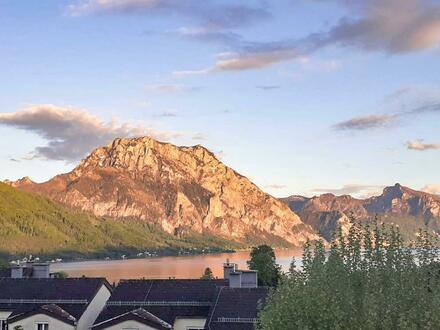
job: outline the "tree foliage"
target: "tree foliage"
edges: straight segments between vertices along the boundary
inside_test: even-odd
[[[281,270],[280,266],[276,263],[276,259],[274,251],[270,246],[266,245],[261,245],[253,248],[250,254],[250,260],[247,262],[249,269],[257,270],[258,282],[259,286],[270,286],[272,287],[277,285],[281,277]]]
[[[297,269],[293,261],[289,273],[281,282],[278,288],[273,292],[260,316],[260,329],[389,329],[438,329],[440,322],[440,265],[438,253],[438,238],[426,231],[420,231],[416,240],[409,245],[405,245],[398,227],[381,225],[375,223],[363,225],[354,223],[347,235],[343,235],[340,228],[332,241],[330,247],[327,251],[322,241],[312,245],[308,242],[304,248],[302,269]]]
[[[214,278],[214,276],[211,269],[208,266],[204,271],[204,272],[200,279],[205,280],[213,280]]]

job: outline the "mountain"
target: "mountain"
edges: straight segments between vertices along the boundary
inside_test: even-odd
[[[337,226],[341,225],[344,231],[348,231],[350,224],[349,218],[353,217],[360,220],[368,220],[378,215],[381,221],[398,224],[406,237],[411,237],[420,228],[427,226],[436,231],[440,232],[440,196],[430,194],[410,189],[399,184],[395,184],[394,186],[386,187],[381,195],[365,199],[357,199],[347,195],[340,196],[336,196],[332,194],[326,194],[309,198],[301,196],[292,196],[281,199],[284,202],[295,212],[300,215],[301,219],[306,223],[310,225],[322,236],[329,240]]]
[[[223,164],[211,152],[199,145],[191,147],[180,147],[167,143],[162,143],[147,137],[128,139],[117,139],[107,146],[97,148],[70,173],[59,175],[48,181],[40,184],[24,179],[10,184],[21,190],[40,194],[74,209],[92,213],[96,216],[103,216],[122,219],[138,219],[155,226],[176,237],[182,237],[189,233],[206,234],[252,244],[265,242],[280,246],[301,245],[308,239],[314,240],[318,238],[310,226],[303,223],[300,218],[283,203],[262,191],[246,178]]]
[[[174,254],[183,249],[189,251],[193,249],[211,249],[217,251],[241,247],[235,243],[214,238],[210,236],[192,235],[183,239],[179,239],[141,221],[129,220],[118,220],[94,216],[90,214],[70,210],[44,197],[18,190],[4,183],[0,183],[0,260],[2,255],[17,257],[31,254],[43,257],[93,257],[129,255],[148,250]]]

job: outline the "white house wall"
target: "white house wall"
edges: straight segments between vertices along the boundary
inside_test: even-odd
[[[88,330],[94,323],[100,313],[103,309],[105,305],[111,294],[108,288],[104,285],[102,285],[98,292],[90,303],[80,319],[79,319],[77,327],[78,330]]]
[[[186,330],[189,328],[203,329],[207,320],[204,318],[187,318],[189,319],[181,318],[177,318],[175,321],[173,329],[176,330]]]
[[[125,321],[115,325],[114,325],[104,329],[107,330],[118,330],[127,329],[146,330],[156,330],[156,328],[151,327],[135,321],[130,321],[132,320],[128,321]]]
[[[0,320],[4,320],[8,318],[9,316],[10,314],[11,316],[12,311],[0,311]]]
[[[22,325],[23,330],[36,330],[36,323],[48,323],[50,330],[54,329],[59,330],[75,330],[74,326],[66,323],[46,315],[42,314],[37,314],[24,319],[23,319],[14,323],[9,323],[8,328],[12,330],[16,326]]]
[[[7,320],[7,319],[12,312],[6,311],[0,311],[0,320]]]

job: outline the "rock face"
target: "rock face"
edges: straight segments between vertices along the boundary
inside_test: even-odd
[[[413,190],[409,188],[401,186],[400,184],[393,185],[395,186],[385,188],[382,195],[377,197],[373,197],[367,200],[365,204],[365,207],[369,213],[390,213],[398,215],[407,215],[417,217],[421,217],[427,220],[440,217],[440,196],[438,196],[422,192]]]
[[[256,238],[273,243],[300,245],[308,239],[313,240],[319,238],[309,226],[304,224],[298,216],[280,201],[263,192],[246,178],[223,164],[209,151],[201,146],[181,147],[144,137],[131,139],[116,139],[110,145],[96,149],[70,173],[59,175],[44,183],[37,184],[28,180],[12,183],[16,188],[41,194],[71,207],[103,216],[118,218],[136,218],[154,224],[175,235],[181,235],[187,231],[206,232],[238,241],[250,241]]]
[[[332,194],[326,194],[309,198],[298,196],[292,196],[282,199],[291,209],[299,215],[304,222],[310,225],[322,236],[327,239],[330,239],[338,224],[341,225],[343,230],[347,231],[350,226],[349,216],[361,220],[366,220],[377,215],[385,217],[391,217],[396,220],[410,217],[422,220],[420,223],[428,225],[435,229],[440,229],[440,196],[430,194],[418,191],[396,184],[396,185],[385,188],[382,195],[362,200],[354,198],[350,196],[336,196]]]
[[[347,195],[341,196],[336,196],[332,194],[325,194],[309,198],[298,196],[292,196],[282,199],[295,212],[299,215],[304,222],[310,225],[326,240],[330,240],[333,233],[339,225],[345,234],[351,226],[349,218],[351,216],[358,218],[365,218],[368,214],[362,204],[363,200],[359,200]]]

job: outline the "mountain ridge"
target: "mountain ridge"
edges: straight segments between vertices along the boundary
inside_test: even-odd
[[[329,240],[337,225],[342,225],[343,230],[347,231],[350,225],[348,219],[352,218],[364,221],[372,218],[377,215],[384,221],[389,221],[397,224],[404,221],[412,221],[417,222],[420,227],[427,226],[440,233],[440,196],[435,195],[415,190],[396,183],[395,185],[384,188],[382,194],[364,199],[358,199],[348,195],[323,194],[318,196],[309,197],[294,195],[280,199],[288,205],[294,212],[298,213],[302,220],[306,223],[310,225],[322,236]]]
[[[172,235],[181,235],[188,231],[207,233],[242,242],[271,242],[275,244],[300,246],[308,240],[315,240],[319,238],[310,227],[302,222],[300,218],[283,203],[277,199],[264,192],[244,176],[223,164],[212,152],[199,145],[188,147],[179,147],[169,143],[163,143],[147,137],[137,138],[118,138],[108,145],[97,148],[69,173],[58,175],[43,183],[35,183],[28,179],[10,183],[18,189],[39,194],[73,208],[92,213],[97,216],[107,216],[115,218],[136,218],[154,224]]]

